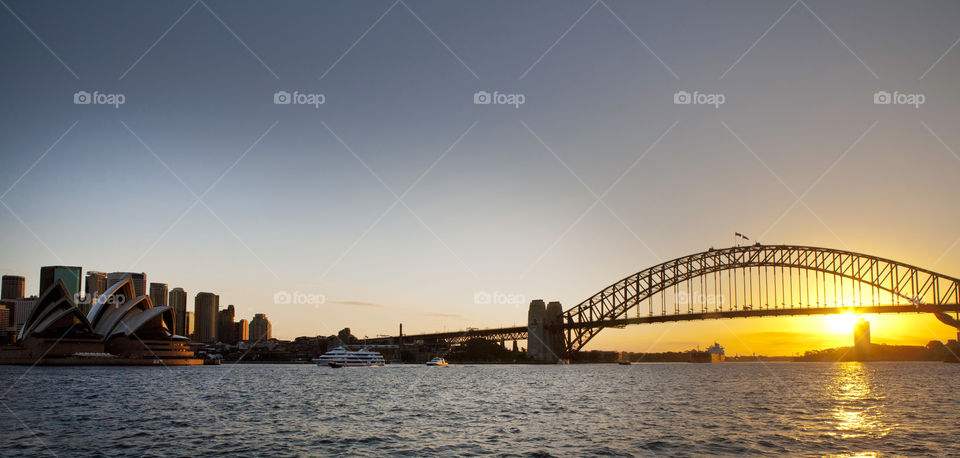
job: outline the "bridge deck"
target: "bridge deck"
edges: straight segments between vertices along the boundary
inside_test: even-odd
[[[835,307],[822,307],[738,310],[717,312],[652,315],[621,319],[590,322],[565,323],[563,329],[571,329],[585,327],[616,327],[634,324],[642,324],[715,319],[785,316],[806,316],[840,314],[845,313],[868,314],[893,313],[899,314],[910,313],[960,312],[960,304],[947,304],[945,305],[886,305]],[[506,340],[526,340],[527,326],[510,327],[487,329],[472,329],[460,331],[407,335],[402,336],[406,342],[418,340],[464,340],[472,338],[502,338]],[[379,337],[365,340],[369,343],[388,341],[398,337]]]

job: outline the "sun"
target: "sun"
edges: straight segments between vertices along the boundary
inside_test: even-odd
[[[830,333],[837,334],[848,334],[853,332],[855,324],[859,316],[851,312],[831,315],[826,316],[827,329]]]

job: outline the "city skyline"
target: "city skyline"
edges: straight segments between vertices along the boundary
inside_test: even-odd
[[[568,309],[622,276],[678,256],[733,244],[736,231],[766,244],[793,243],[873,253],[957,276],[957,215],[952,213],[960,138],[954,129],[960,106],[953,82],[960,69],[953,19],[960,7],[912,8],[893,2],[846,8],[823,2],[750,2],[708,6],[578,2],[532,3],[499,10],[474,3],[457,6],[386,2],[367,5],[308,5],[297,17],[279,17],[264,7],[239,8],[217,2],[150,5],[138,10],[122,3],[64,6],[54,11],[25,2],[10,2],[11,14],[0,15],[5,38],[0,49],[14,68],[1,91],[9,108],[0,115],[10,134],[2,138],[0,271],[28,276],[28,290],[37,288],[32,275],[42,265],[78,265],[142,272],[191,292],[214,291],[248,320],[259,310],[270,315],[278,337],[329,335],[348,325],[360,335],[392,334],[401,322],[411,333],[521,324],[529,300],[559,301]],[[602,333],[590,348],[634,350],[687,348],[723,339],[731,352],[787,354],[849,341],[846,334],[809,330],[830,327],[820,317],[759,319],[632,327]],[[929,317],[870,317],[874,341],[921,343],[955,337],[954,330]],[[114,106],[84,101],[83,95],[124,95]],[[478,304],[476,294],[507,298],[505,303]],[[277,304],[279,292],[304,303]]]

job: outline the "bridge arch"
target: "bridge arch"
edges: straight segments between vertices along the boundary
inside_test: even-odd
[[[655,322],[745,316],[811,314],[836,310],[818,302],[812,311],[809,301],[809,274],[821,275],[825,281],[827,274],[840,281],[840,308],[861,308],[843,304],[843,280],[849,280],[860,289],[861,306],[863,300],[862,287],[870,288],[872,305],[867,310],[878,313],[912,311],[933,313],[946,324],[960,328],[960,321],[946,314],[947,310],[956,311],[960,300],[960,280],[929,270],[885,258],[848,251],[798,245],[763,245],[757,244],[704,251],[667,261],[630,275],[608,286],[563,313],[563,328],[566,352],[573,352],[581,349],[604,328],[621,326],[635,322]],[[738,268],[751,276],[749,281],[753,282],[753,269],[757,269],[758,283],[772,268],[776,282],[776,269],[796,271],[798,284],[805,284],[807,288],[807,307],[792,305],[789,309],[774,305],[774,310],[733,309],[724,310],[722,302],[714,305],[712,310],[703,305],[697,314],[690,303],[686,313],[680,313],[679,305],[674,301],[674,313],[668,315],[663,299],[665,292],[696,279],[703,280],[712,275],[731,274],[735,284]],[[661,299],[660,317],[656,317],[652,298],[659,294]],[[880,305],[879,300],[884,294],[891,299],[889,304]],[[722,278],[716,282],[716,291],[722,291]],[[645,300],[647,304],[647,317],[642,317]],[[800,280],[801,271],[808,277],[805,283]],[[629,319],[631,311],[636,311],[636,319]]]

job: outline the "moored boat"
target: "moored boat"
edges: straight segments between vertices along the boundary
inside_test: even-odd
[[[380,353],[368,350],[365,348],[354,351],[341,346],[334,349],[313,360],[311,360],[319,366],[328,366],[333,368],[348,367],[357,367],[384,366],[385,362],[383,357]]]

